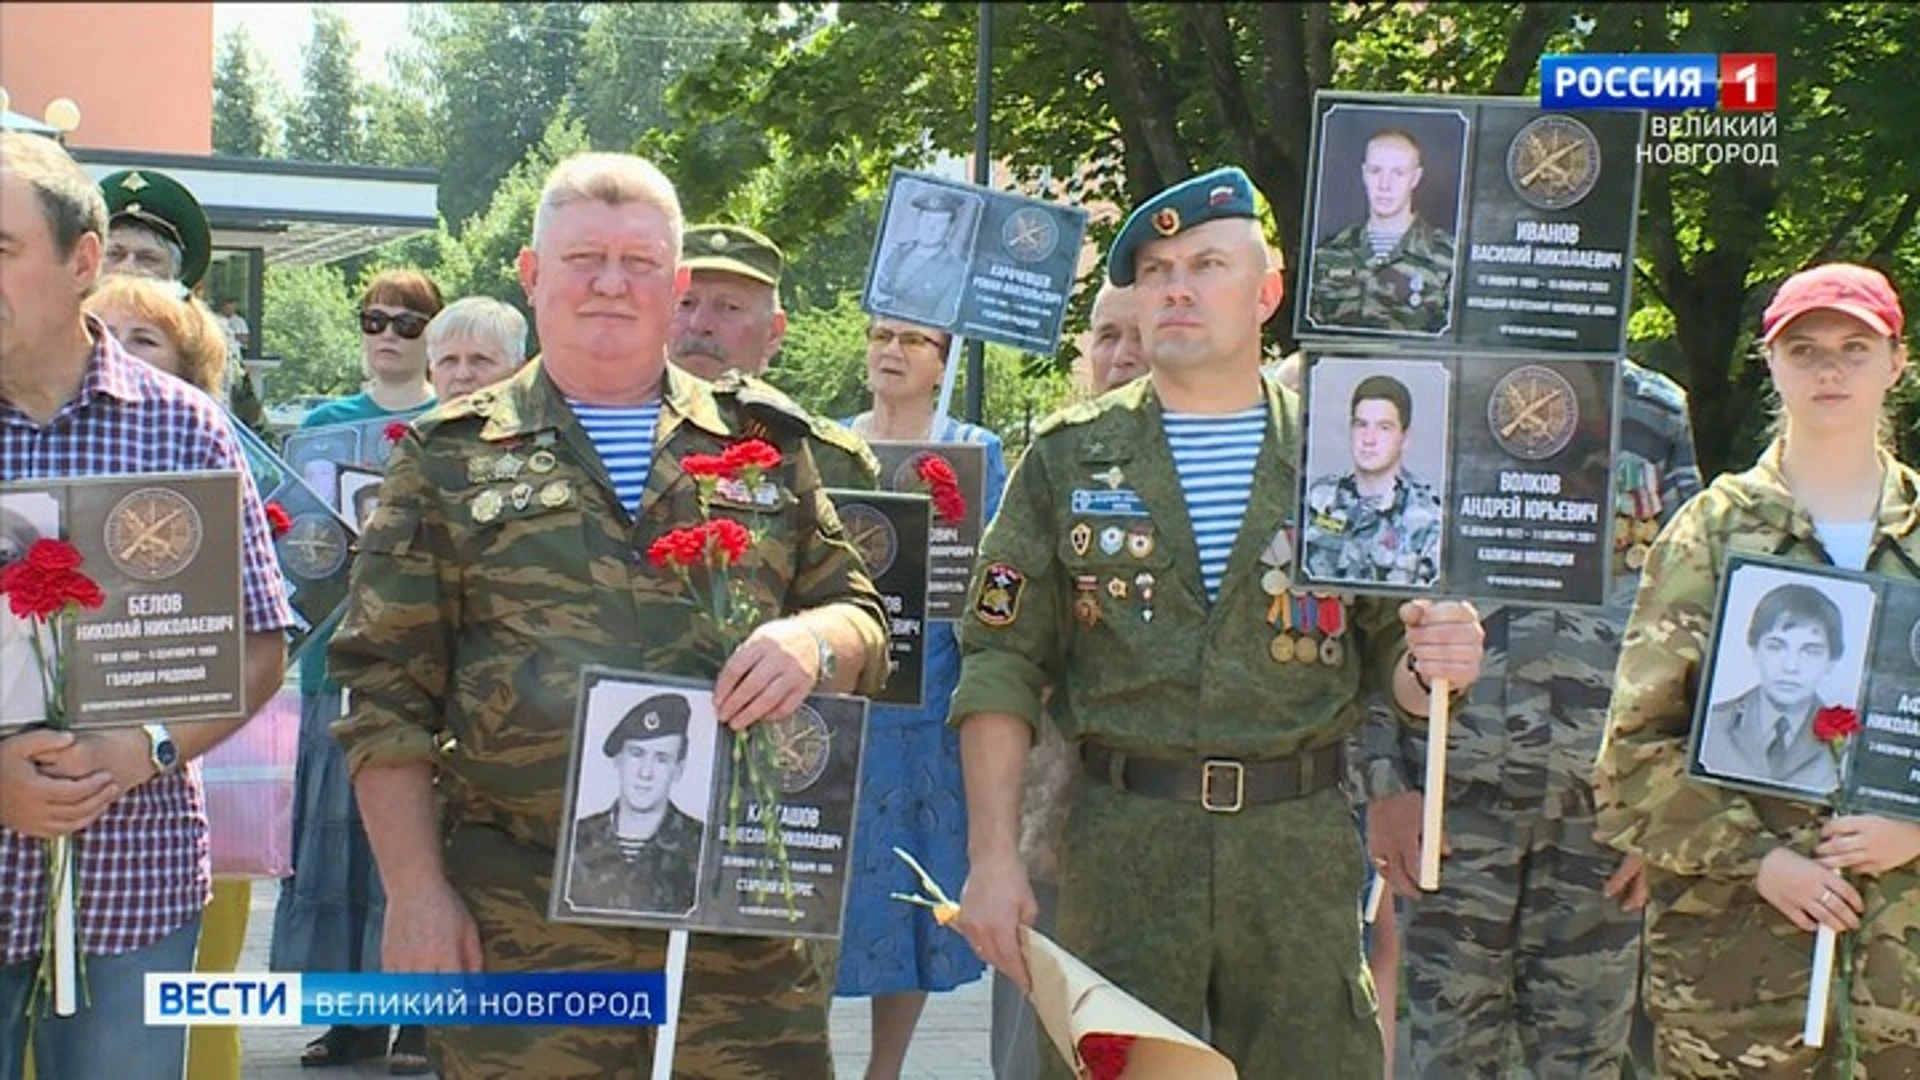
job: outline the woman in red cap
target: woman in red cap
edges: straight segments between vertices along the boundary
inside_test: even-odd
[[[1679,1077],[1808,1077],[1854,1035],[1860,1050],[1853,1077],[1920,1077],[1920,824],[1871,815],[1835,816],[1821,806],[1703,784],[1686,777],[1696,689],[1728,552],[1754,553],[1908,579],[1920,577],[1920,474],[1895,458],[1879,437],[1886,398],[1907,371],[1902,308],[1892,287],[1879,271],[1848,264],[1826,264],[1795,275],[1781,287],[1763,316],[1761,339],[1780,407],[1775,438],[1750,470],[1721,476],[1674,517],[1652,547],[1618,666],[1608,732],[1596,773],[1601,838],[1645,859],[1652,899],[1647,908],[1645,1004],[1655,1026],[1660,1075]],[[1823,1051],[1802,1043],[1815,930],[1861,931],[1851,995],[1854,1032],[1830,1031]]]

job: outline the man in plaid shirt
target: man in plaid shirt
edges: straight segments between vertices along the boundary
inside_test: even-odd
[[[44,1077],[178,1078],[184,1070],[185,1029],[143,1026],[144,973],[191,970],[210,879],[207,827],[197,766],[188,764],[244,724],[244,720],[73,733],[34,730],[0,739],[0,1080],[16,1080],[22,1073],[29,1023],[27,1007],[41,951],[46,882],[41,840],[63,834],[76,836],[80,898],[77,924],[90,1001],[72,1018],[34,1017],[31,1027],[37,1073]],[[80,305],[100,274],[108,218],[99,188],[56,143],[39,136],[0,132],[0,481],[83,475],[246,469],[221,408],[202,392],[133,358]],[[250,483],[243,485],[246,698],[250,713],[280,686],[285,665],[284,630],[290,619],[262,506]],[[160,766],[167,741],[179,754],[172,769]]]

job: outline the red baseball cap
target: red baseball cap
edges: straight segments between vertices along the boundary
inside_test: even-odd
[[[1824,309],[1837,311],[1857,319],[1881,335],[1898,339],[1902,334],[1904,319],[1899,298],[1887,278],[1875,269],[1850,263],[1829,263],[1800,272],[1783,283],[1764,312],[1762,323],[1762,342],[1770,344],[1791,321],[1811,311]]]

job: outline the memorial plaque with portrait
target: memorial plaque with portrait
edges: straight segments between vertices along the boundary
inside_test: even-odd
[[[839,938],[844,918],[868,703],[865,698],[814,694],[790,717],[762,722],[773,739],[778,806],[763,806],[745,782],[730,822],[730,799],[736,771],[744,768],[732,752],[736,736],[719,725],[713,705],[713,683],[591,666],[583,671],[549,906],[553,920],[753,936]],[[765,822],[778,815],[787,856],[786,874],[780,871]]]
[[[1451,349],[1617,355],[1624,351],[1645,112],[1631,110],[1544,111],[1534,99],[1319,92],[1317,96],[1304,239],[1303,298],[1296,311],[1296,337]]]
[[[23,557],[37,539],[65,539],[83,557],[79,570],[99,586],[106,600],[99,609],[78,611],[67,621],[59,648],[65,657],[64,712],[74,729],[231,719],[245,715],[244,610],[241,577],[241,474],[225,471],[49,479],[0,484],[0,565]],[[44,653],[54,647],[49,627],[0,606],[0,729],[46,720],[46,688],[34,644]]]
[[[289,528],[275,539],[276,554],[295,621],[289,629],[288,661],[291,665],[311,639],[313,629],[326,623],[345,602],[351,567],[349,555],[358,532],[334,508],[333,501],[313,490],[289,464],[245,425],[233,425],[238,442],[263,503],[277,503],[287,515]]]
[[[1613,362],[1544,356],[1466,356],[1436,353],[1425,357],[1307,354],[1303,376],[1307,423],[1301,484],[1297,579],[1303,587],[1598,608],[1607,600],[1611,565],[1611,484],[1618,374]]]
[[[923,462],[930,456],[944,462],[953,472],[965,502],[964,513],[956,520],[933,519],[930,527],[927,619],[957,620],[963,614],[977,550],[985,526],[986,496],[986,450],[983,444],[876,440],[868,443],[880,462],[880,486],[888,491],[930,495],[930,486],[921,474]]]
[[[925,174],[896,169],[891,179],[861,304],[870,313],[1045,355],[1054,354],[1073,287],[1087,221],[1086,210]]]
[[[875,703],[918,708],[923,704],[927,623],[928,555],[932,513],[930,499],[924,495],[842,489],[828,489],[845,532],[859,552],[889,616],[889,677]]]
[[[1853,811],[1920,821],[1920,583],[1734,552],[1729,554],[1702,673],[1689,749],[1688,775],[1705,782],[1830,806],[1837,786]],[[1816,737],[1823,718],[1858,721],[1859,731],[1837,748]]]
[[[334,510],[351,521],[351,507],[341,504],[342,469],[353,469],[382,474],[392,451],[409,422],[392,416],[369,420],[297,429],[287,435],[283,449],[284,458],[311,488],[329,499]]]

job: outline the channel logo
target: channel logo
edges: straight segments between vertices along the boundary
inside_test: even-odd
[[[1542,109],[1566,110],[1600,108],[1664,110],[1715,109],[1722,111],[1774,111],[1777,101],[1777,54],[1741,54],[1555,54],[1542,57],[1540,100]]]

